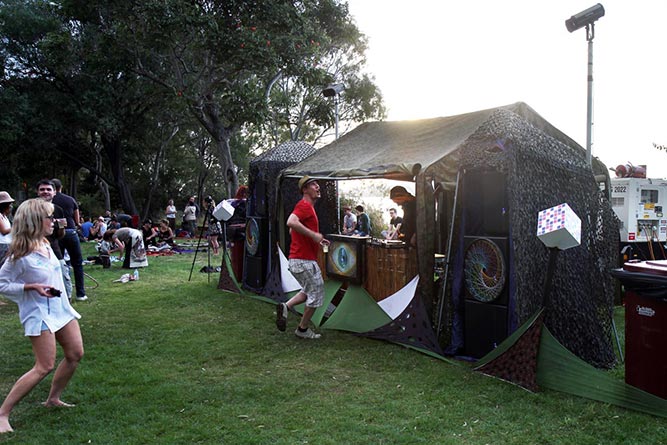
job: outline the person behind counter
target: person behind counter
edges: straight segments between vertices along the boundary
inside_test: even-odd
[[[390,191],[390,199],[403,208],[403,217],[400,229],[399,239],[405,242],[408,246],[415,247],[416,245],[416,198],[411,194],[402,186],[395,186]]]
[[[397,240],[399,236],[402,223],[402,218],[397,215],[397,211],[394,207],[389,209],[390,220],[388,229],[382,231],[383,237],[388,240]]]
[[[351,207],[347,205],[343,207],[344,213],[343,225],[342,232],[343,235],[349,235],[349,236],[353,235],[356,229],[357,225],[357,220],[356,215],[353,214]]]
[[[357,227],[354,233],[361,236],[370,236],[371,232],[371,222],[369,216],[364,211],[364,207],[361,205],[357,205],[354,209],[358,212],[357,219]]]

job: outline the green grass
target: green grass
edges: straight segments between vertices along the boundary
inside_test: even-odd
[[[470,371],[467,367],[448,364],[394,344],[356,337],[344,332],[324,331],[321,341],[302,341],[292,334],[297,319],[290,317],[287,334],[275,330],[273,306],[253,299],[216,290],[217,274],[208,277],[198,272],[206,263],[206,255],[198,257],[191,282],[188,278],[193,255],[151,257],[138,282],[113,283],[124,272],[118,263],[105,270],[98,266],[85,266],[86,271],[98,280],[101,286],[88,292],[90,301],[74,305],[80,313],[86,355],[62,399],[78,404],[74,409],[43,409],[40,404],[47,396],[50,376],[15,408],[11,419],[15,432],[0,436],[0,443],[35,444],[339,444],[667,444],[667,420],[552,391],[533,394],[520,388]],[[14,303],[0,305],[0,397],[4,397],[15,380],[33,364],[29,341],[23,337]],[[616,317],[622,329],[622,309]],[[611,371],[622,379],[622,370]]]

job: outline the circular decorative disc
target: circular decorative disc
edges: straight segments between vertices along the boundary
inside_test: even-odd
[[[477,300],[481,302],[491,302],[497,298],[501,293],[505,285],[506,265],[501,250],[495,243],[488,239],[481,238],[472,242],[468,247],[465,254],[464,267],[464,276],[466,288],[470,295]]]
[[[259,249],[260,237],[260,233],[258,222],[252,218],[247,221],[246,228],[246,248],[247,252],[251,255],[256,255]]]

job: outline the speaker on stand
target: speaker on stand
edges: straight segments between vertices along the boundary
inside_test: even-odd
[[[465,314],[464,319],[465,347],[466,355],[477,358],[481,357],[493,349],[508,336],[508,309],[509,297],[507,249],[508,238],[488,237],[464,237],[464,287],[465,301],[464,306]]]
[[[251,216],[247,218],[246,226],[245,247],[245,257],[243,271],[243,286],[255,291],[259,291],[265,286],[267,271],[267,257],[269,252],[268,245],[268,219],[261,217]]]
[[[464,312],[464,345],[465,355],[476,358],[480,358],[492,350],[509,335],[509,214],[506,177],[503,173],[495,171],[467,171],[464,177],[464,262],[463,266]]]
[[[267,182],[259,178],[256,178],[252,185],[249,214],[252,215],[264,217],[268,215],[268,207]]]

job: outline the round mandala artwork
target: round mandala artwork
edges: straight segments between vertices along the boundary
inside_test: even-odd
[[[505,269],[506,265],[500,248],[490,240],[484,238],[480,238],[472,242],[468,247],[465,254],[464,267],[464,273],[466,289],[472,297],[481,302],[490,302],[496,299],[501,293],[505,284]]]
[[[260,235],[259,226],[256,220],[250,217],[246,225],[246,248],[247,252],[251,255],[255,255],[259,249]]]

